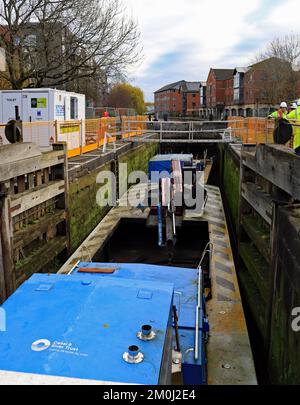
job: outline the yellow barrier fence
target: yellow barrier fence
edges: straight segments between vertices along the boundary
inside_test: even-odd
[[[126,116],[122,117],[122,130],[123,138],[127,138],[135,136],[141,136],[146,131],[147,127],[144,116]]]
[[[47,149],[54,143],[65,142],[67,145],[68,157],[71,158],[100,148],[104,144],[105,134],[110,135],[105,138],[107,143],[115,142],[117,138],[141,135],[146,128],[146,124],[141,122],[145,119],[143,116],[126,117],[121,117],[121,120],[114,117],[81,120],[63,121],[46,121],[22,122],[23,134],[23,142],[29,142],[36,143],[42,148]],[[5,124],[0,124],[0,146],[9,143],[5,136]],[[130,127],[132,131],[131,134],[126,133],[124,129]]]
[[[252,118],[234,117],[228,117],[228,126],[233,129],[233,135],[240,139],[243,143],[248,144],[274,143],[273,138],[274,125],[274,121],[266,118],[258,118],[250,117]]]

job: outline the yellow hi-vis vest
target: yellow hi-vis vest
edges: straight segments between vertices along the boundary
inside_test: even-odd
[[[291,124],[297,124],[297,126],[293,126],[294,140],[293,148],[295,149],[299,147],[300,147],[300,105],[298,108],[290,112],[287,117],[288,120],[296,120],[296,122],[292,122]]]
[[[272,113],[268,116],[269,118],[280,119],[282,118],[285,119],[287,118],[287,112],[283,112],[282,110],[277,110],[279,111],[276,111]]]

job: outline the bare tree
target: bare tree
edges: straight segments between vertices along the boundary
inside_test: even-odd
[[[283,37],[274,39],[269,45],[266,52],[269,57],[276,57],[280,59],[284,60],[290,63],[296,71],[300,68],[300,34],[291,34]]]
[[[131,18],[126,16],[122,5],[119,0],[1,0],[0,15],[1,26],[0,37],[0,44],[5,50],[8,70],[6,76],[13,88],[17,89],[25,86],[38,87],[48,85],[60,87],[87,78],[105,78],[118,72],[123,71],[130,65],[137,62],[140,58],[141,50],[139,46],[139,33],[136,22]]]
[[[262,73],[263,80],[261,80],[261,90],[264,94],[265,98],[269,100],[270,104],[276,104],[280,101],[285,100],[292,100],[299,97],[298,90],[299,92],[300,76],[299,70],[300,68],[300,35],[295,34],[291,34],[280,38],[276,38],[270,42],[265,51],[260,54],[255,61],[260,63],[254,65],[254,69],[258,70],[259,69]]]

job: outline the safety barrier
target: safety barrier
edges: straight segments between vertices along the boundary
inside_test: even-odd
[[[113,117],[93,119],[65,121],[48,121],[26,122],[22,122],[23,132],[23,141],[36,143],[43,148],[49,148],[52,143],[64,142],[67,144],[68,156],[70,158],[101,148],[106,142],[111,143],[121,139],[136,139],[147,133],[157,133],[161,136],[168,136],[169,132],[176,133],[177,138],[181,134],[190,141],[194,135],[199,137],[202,133],[214,132],[205,128],[205,122],[201,121],[197,122],[192,122],[188,129],[174,128],[179,125],[186,125],[189,123],[173,122],[153,122],[151,128],[149,121],[145,120],[145,116],[124,116],[120,118]],[[230,131],[232,137],[246,144],[273,143],[274,121],[263,118],[228,117],[228,122],[223,121],[216,124],[224,124]],[[5,124],[0,124],[0,146],[8,142],[4,134]],[[206,124],[212,125],[213,121]],[[169,128],[164,128],[165,124]]]
[[[131,116],[135,116],[136,113],[134,108],[124,108],[104,107],[87,107],[86,109],[86,113],[88,118],[100,118],[105,117],[105,114],[108,113],[110,118],[111,117],[116,117]]]
[[[77,136],[77,144],[70,147],[68,147],[68,157],[74,157],[100,148],[104,144],[105,134],[106,133],[111,135],[111,137],[107,138],[107,142],[116,142],[116,136],[114,136],[118,131],[117,123],[115,118],[102,118],[100,119],[94,119],[82,120],[74,124],[79,126]],[[72,128],[72,123],[59,123],[57,132],[58,134],[58,142],[62,142],[61,136],[61,132],[66,128]],[[76,139],[76,136],[70,130],[70,132],[74,137],[70,139]],[[69,138],[67,142],[68,146],[70,143]]]
[[[126,116],[122,117],[122,130],[123,138],[129,138],[133,136],[138,136],[143,135],[143,134],[147,129],[147,121],[145,121],[145,117],[143,116]]]
[[[105,143],[103,142],[112,143],[118,139],[126,138],[130,135],[124,131],[129,120],[134,120],[138,122],[131,126],[135,132],[135,136],[143,134],[143,130],[146,129],[145,125],[138,123],[144,120],[145,117],[135,116],[133,117],[122,117],[121,119],[113,117],[93,119],[65,121],[46,121],[22,122],[23,142],[30,142],[38,144],[43,149],[47,149],[54,143],[64,142],[67,144],[68,156],[70,158],[98,149]],[[0,124],[0,146],[9,143],[5,135],[5,128],[6,124]]]
[[[240,139],[244,144],[258,144],[263,143],[267,144],[270,143],[274,143],[273,138],[274,125],[274,121],[266,118],[258,118],[250,117],[252,118],[234,117],[228,117],[228,126],[232,128],[236,137]]]

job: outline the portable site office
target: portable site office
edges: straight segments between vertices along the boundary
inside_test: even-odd
[[[49,147],[53,141],[55,132],[54,122],[69,121],[68,125],[63,125],[61,129],[57,134],[57,141],[63,141],[67,142],[69,150],[80,146],[80,141],[84,145],[85,134],[83,127],[81,132],[79,125],[70,125],[70,121],[76,121],[85,119],[85,95],[49,88],[42,88],[40,89],[6,90],[0,91],[0,122],[5,125],[8,121],[16,119],[16,107],[18,107],[18,114],[23,123],[23,142],[35,142],[42,147]],[[1,134],[3,144],[9,143],[2,129]]]

